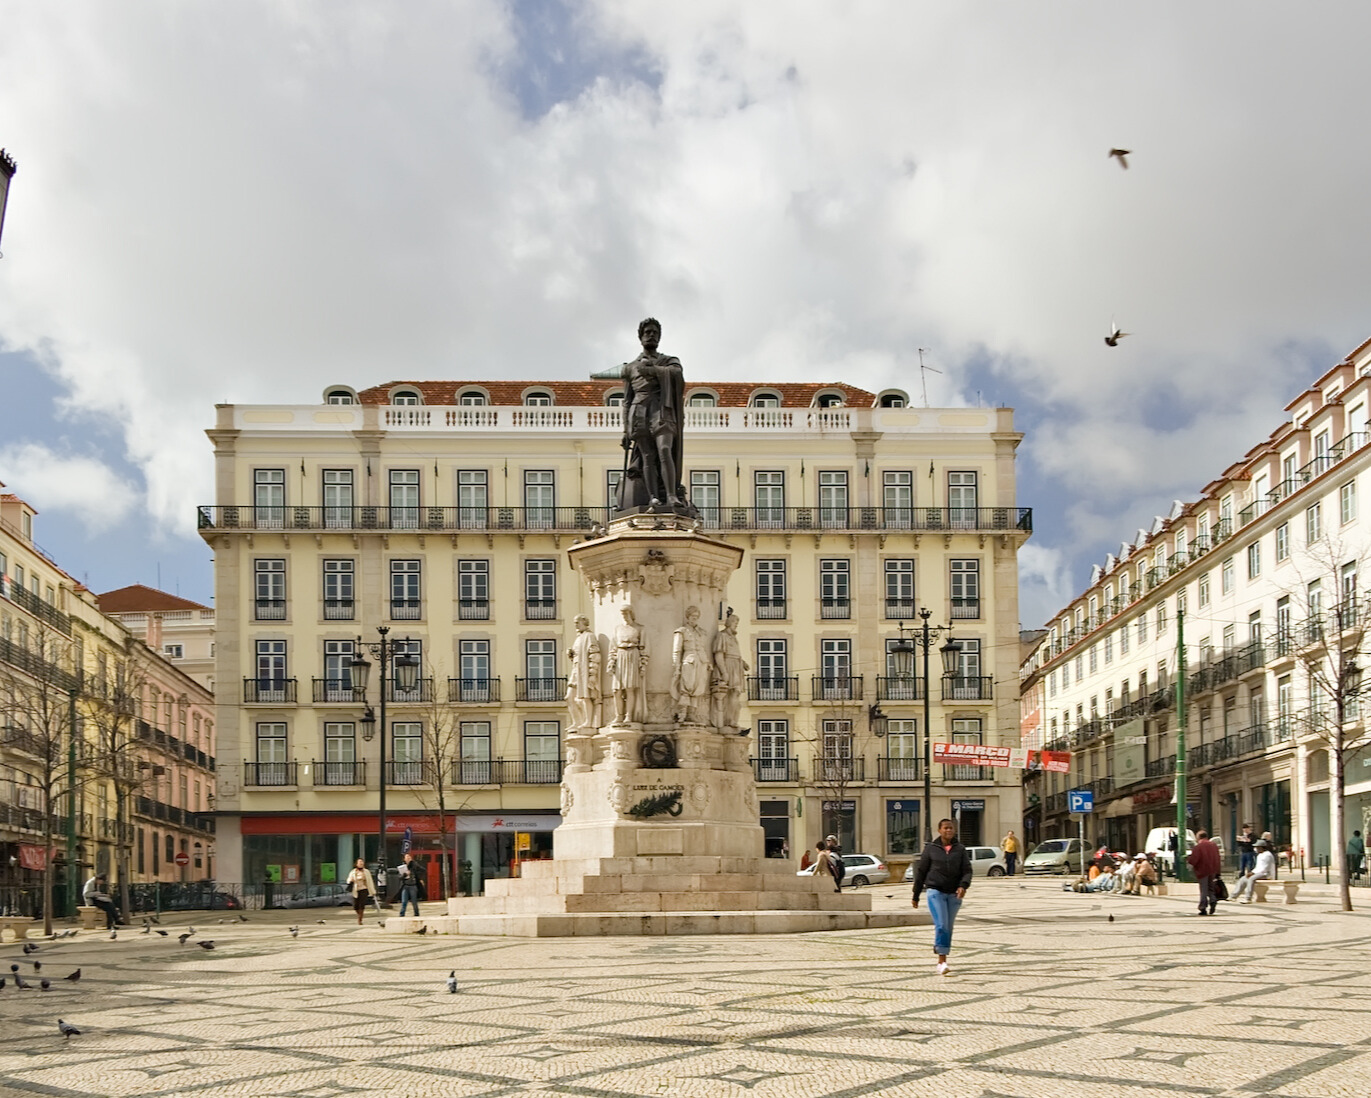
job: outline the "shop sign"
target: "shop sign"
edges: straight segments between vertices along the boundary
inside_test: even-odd
[[[321,883],[335,883],[337,880],[337,863],[333,862],[326,862],[319,865]]]
[[[1152,789],[1133,794],[1132,799],[1132,805],[1135,810],[1145,808],[1170,801],[1173,795],[1171,786],[1159,786]]]
[[[460,833],[516,832],[546,832],[554,830],[561,823],[561,816],[555,813],[465,813],[455,817],[456,831]]]
[[[30,870],[43,871],[46,867],[45,849],[41,846],[21,843],[19,847],[19,863],[22,868]]]
[[[855,812],[856,808],[856,800],[843,800],[841,801],[824,801],[822,806],[824,812]]]
[[[985,810],[985,799],[960,799],[951,801],[952,814],[957,815],[963,812],[980,812]]]
[[[1145,748],[1142,744],[1129,744],[1115,747],[1114,761],[1115,781],[1118,786],[1130,785],[1143,780],[1146,776],[1145,771]]]
[[[1036,753],[1041,767],[1045,771],[1060,773],[1069,773],[1070,769],[1071,753],[1067,751],[1041,751]]]

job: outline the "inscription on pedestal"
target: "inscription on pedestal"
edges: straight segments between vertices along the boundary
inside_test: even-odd
[[[680,855],[683,851],[684,838],[682,830],[678,828],[655,828],[642,830],[637,833],[637,851],[639,855]]]

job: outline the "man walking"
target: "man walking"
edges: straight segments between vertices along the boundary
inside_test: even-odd
[[[1352,873],[1355,880],[1359,880],[1361,876],[1363,859],[1365,855],[1365,848],[1360,830],[1354,830],[1352,838],[1348,841],[1346,852],[1348,872]]]
[[[1019,844],[1014,832],[1010,830],[1002,840],[1001,847],[1004,853],[1007,876],[1013,876],[1015,872],[1019,850]]]
[[[423,881],[423,870],[419,863],[415,861],[412,853],[407,851],[399,868],[400,884],[399,894],[401,902],[400,917],[405,917],[408,904],[413,904],[415,917],[420,916],[419,902]]]
[[[1215,879],[1221,877],[1221,858],[1217,845],[1210,840],[1207,831],[1202,830],[1197,833],[1196,842],[1187,858],[1187,862],[1194,874],[1199,885],[1199,914],[1213,916],[1218,903],[1215,886]]]

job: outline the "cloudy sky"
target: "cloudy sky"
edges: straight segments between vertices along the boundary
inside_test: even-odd
[[[1089,567],[1178,497],[1187,498],[1278,423],[1287,400],[1371,334],[1366,248],[1371,232],[1364,56],[1371,16],[1366,3],[1003,3],[482,0],[53,3],[0,0],[0,142],[18,160],[0,262],[0,479],[41,509],[37,539],[97,590],[142,581],[210,601],[209,554],[193,533],[193,505],[212,500],[207,427],[216,402],[309,402],[329,383],[485,376],[575,378],[629,356],[637,318],[657,314],[692,378],[839,379],[918,392],[917,347],[928,348],[930,402],[1012,404],[1022,431],[1019,503],[1035,507],[1037,533],[1023,555],[1023,624],[1037,625],[1087,579]],[[1113,318],[1132,335],[1114,350],[1102,342]],[[1106,157],[1114,144],[1134,150],[1128,172]]]

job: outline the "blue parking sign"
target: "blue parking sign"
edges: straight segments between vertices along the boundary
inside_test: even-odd
[[[1072,790],[1067,792],[1067,800],[1068,812],[1072,814],[1081,814],[1093,812],[1093,791],[1088,789]]]

